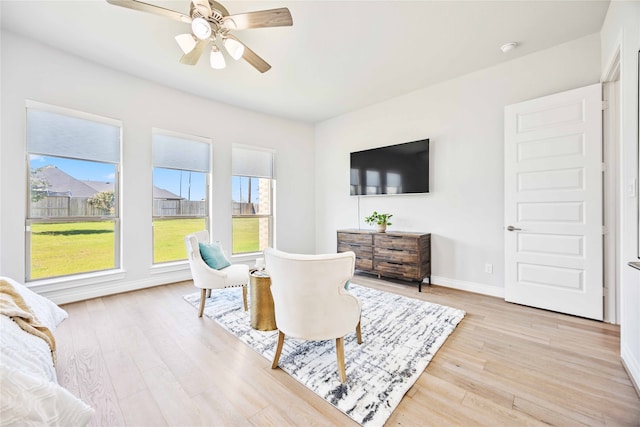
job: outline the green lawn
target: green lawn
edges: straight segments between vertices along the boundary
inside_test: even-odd
[[[31,224],[31,279],[50,277],[114,268],[115,263],[114,244],[114,221],[105,221],[101,222],[90,222],[55,224]]]
[[[110,269],[115,267],[114,240],[114,222],[110,221],[56,224],[32,224],[31,229],[31,280],[36,279]],[[154,263],[182,260],[186,259],[184,240],[185,235],[205,228],[205,219],[154,220]],[[260,225],[257,218],[233,219],[233,253],[259,252],[258,230]]]
[[[259,218],[234,218],[232,222],[233,230],[233,253],[236,254],[242,253],[257,252],[260,250],[259,245]]]
[[[195,219],[178,219],[154,220],[154,263],[158,263],[182,260],[187,259],[187,255],[184,240],[185,235],[205,229],[205,218],[199,218]]]

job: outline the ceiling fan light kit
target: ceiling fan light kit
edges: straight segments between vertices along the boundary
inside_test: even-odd
[[[518,44],[517,42],[508,42],[510,43],[506,43],[500,47],[500,48],[503,53],[506,53],[512,50],[519,45]]]
[[[175,37],[177,43],[184,54],[179,62],[188,65],[195,65],[200,57],[205,51],[207,46],[211,42],[210,66],[215,69],[224,69],[226,64],[223,54],[216,44],[216,40],[222,44],[229,55],[236,60],[242,58],[262,74],[272,67],[230,32],[238,30],[286,26],[293,26],[291,14],[287,8],[274,9],[230,15],[225,7],[213,0],[192,0],[190,6],[190,16],[178,12],[136,0],[105,0],[111,4],[163,16],[182,22],[190,23],[192,34],[182,34]]]
[[[206,40],[210,38],[212,34],[212,29],[210,24],[202,17],[198,17],[193,20],[191,25],[193,34],[200,40]]]
[[[244,50],[244,46],[236,40],[228,38],[224,38],[224,42],[223,43],[225,48],[231,57],[235,60],[239,60],[243,56]]]
[[[191,34],[181,34],[177,36],[174,38],[185,55],[192,51],[195,47],[197,43],[195,37]]]
[[[215,69],[224,69],[226,66],[226,64],[223,53],[219,49],[217,45],[213,44],[212,47],[210,57],[210,66]]]

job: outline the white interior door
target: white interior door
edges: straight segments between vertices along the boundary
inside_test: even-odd
[[[602,145],[601,84],[589,86],[528,101],[505,107],[505,300],[516,303],[601,320],[603,316],[603,248]]]

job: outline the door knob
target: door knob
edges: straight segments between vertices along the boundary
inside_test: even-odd
[[[519,228],[509,225],[506,229],[509,231],[520,231],[523,229]]]

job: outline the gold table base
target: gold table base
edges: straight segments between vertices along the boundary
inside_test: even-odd
[[[277,329],[274,310],[274,304],[270,289],[271,283],[270,277],[264,273],[260,272],[250,274],[250,305],[251,327],[258,330],[269,331]]]

